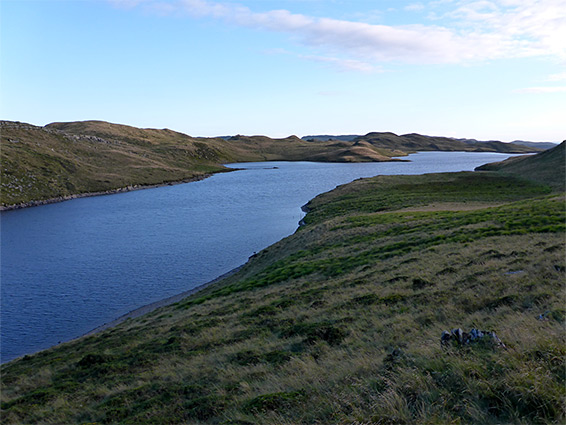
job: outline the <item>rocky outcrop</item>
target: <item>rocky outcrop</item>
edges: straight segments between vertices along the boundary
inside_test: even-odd
[[[481,342],[479,341],[487,342],[498,348],[506,348],[505,344],[500,339],[494,331],[484,331],[473,328],[469,332],[465,332],[460,328],[456,328],[449,331],[443,331],[440,338],[442,347],[451,344],[459,346],[463,346]]]

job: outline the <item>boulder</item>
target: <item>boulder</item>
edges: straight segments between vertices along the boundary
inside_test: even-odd
[[[449,332],[445,330],[442,333],[440,339],[442,347],[454,342],[458,346],[470,345],[482,341],[489,341],[494,347],[501,348],[506,348],[505,344],[499,338],[494,331],[486,331],[473,328],[468,332],[463,331],[461,328],[455,328]]]

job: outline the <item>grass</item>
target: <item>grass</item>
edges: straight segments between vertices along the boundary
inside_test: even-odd
[[[231,162],[288,160],[293,161],[346,162],[389,161],[395,156],[403,156],[415,150],[415,140],[405,145],[406,139],[396,136],[397,147],[383,146],[375,142],[305,141],[293,136],[282,139],[273,139],[263,136],[234,136],[227,140],[220,138],[198,138],[166,129],[143,129],[99,121],[56,123],[41,127],[16,122],[0,121],[1,150],[0,185],[0,208],[46,200],[67,198],[78,195],[120,190],[197,179],[216,172],[228,171],[222,164]],[[433,150],[474,150],[516,152],[528,152],[534,149],[522,146],[499,143],[496,150],[492,145],[482,143],[481,148],[447,139]],[[423,146],[430,150],[429,143],[425,140]]]
[[[90,134],[76,135],[49,128],[2,122],[1,131],[1,206],[22,204],[28,202],[96,192],[101,192],[201,178],[212,173],[226,170],[219,164],[230,159],[229,155],[211,148],[205,152],[201,147],[198,140],[176,133],[163,140],[158,138],[159,143],[151,144],[125,138],[118,133],[104,138]]]
[[[566,187],[566,180],[565,176],[566,162],[564,159],[566,147],[566,141],[559,145],[534,157],[522,156],[512,158],[498,163],[486,164],[478,168],[479,170],[490,171],[497,171],[508,174],[518,176],[527,176],[533,181],[553,187],[555,190],[564,191]]]
[[[1,148],[1,206],[21,205],[29,202],[61,198],[76,195],[163,184],[200,178],[215,172],[228,171],[222,164],[232,162],[274,160],[361,161],[376,161],[389,160],[394,153],[385,149],[367,149],[363,152],[352,151],[347,145],[330,142],[315,143],[303,141],[295,136],[283,139],[273,139],[261,136],[247,137],[241,136],[228,140],[217,138],[197,138],[169,130],[142,129],[97,121],[90,121],[70,123],[56,123],[41,127],[20,123],[1,121],[0,126]]]
[[[316,198],[310,203],[305,225],[294,234],[254,256],[239,272],[182,301],[106,331],[2,365],[2,423],[202,424],[447,424],[561,424],[566,420],[564,405],[566,393],[565,276],[565,193],[506,175],[478,172],[417,176],[381,177],[357,181]],[[505,350],[485,341],[464,346],[440,346],[441,331],[456,328],[493,330],[506,345]]]

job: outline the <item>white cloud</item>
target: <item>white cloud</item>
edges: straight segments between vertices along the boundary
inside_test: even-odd
[[[329,64],[343,70],[348,71],[352,70],[361,72],[366,73],[371,73],[382,72],[381,68],[378,67],[370,63],[352,59],[345,59],[333,57],[328,57],[308,55],[301,55],[298,57],[305,59],[317,62]]]
[[[404,7],[404,10],[409,11],[413,11],[417,12],[425,9],[425,6],[421,3],[414,3]]]
[[[263,12],[255,12],[243,5],[234,3],[221,3],[205,0],[148,0],[142,4],[164,5],[175,8],[176,12],[186,13],[194,17],[218,19],[235,25],[277,32],[287,33],[305,45],[325,50],[332,56],[347,56],[347,59],[325,59],[320,62],[333,62],[343,68],[363,70],[380,62],[429,63],[472,63],[485,60],[534,56],[548,56],[566,60],[566,0],[534,0],[527,2],[516,0],[474,0],[434,1],[427,4],[417,3],[407,6],[413,10],[453,7],[451,11],[439,16],[445,25],[379,25],[353,21],[314,17],[293,13],[287,10],[274,10]],[[142,0],[115,0],[130,5]],[[313,60],[314,56],[305,55],[304,58]]]
[[[495,3],[488,1],[472,1],[470,2],[462,2],[461,6],[449,13],[450,16],[470,22],[493,20],[499,13],[499,9]]]
[[[109,2],[115,6],[115,7],[128,9],[133,8],[139,6],[144,3],[147,3],[152,0],[108,0]]]
[[[459,7],[448,14],[469,31],[473,31],[492,34],[502,41],[512,42],[512,49],[507,51],[505,57],[544,56],[554,56],[560,59],[566,59],[566,0],[509,0],[475,1],[460,0],[458,3]]]
[[[541,86],[539,87],[532,87],[514,90],[516,91],[513,92],[518,93],[538,94],[547,93],[562,93],[566,92],[566,86]]]
[[[561,72],[563,73],[558,73],[549,75],[545,80],[551,82],[566,81],[566,72]]]

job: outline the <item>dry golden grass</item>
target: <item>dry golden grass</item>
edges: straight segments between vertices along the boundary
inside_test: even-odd
[[[548,188],[494,175],[467,174],[379,178],[344,186],[313,201],[305,228],[260,253],[237,273],[184,300],[101,333],[3,365],[2,417],[5,423],[101,423],[318,424],[449,424],[559,424],[564,421],[565,379],[565,219],[564,196],[548,192]],[[494,330],[508,348],[502,349],[485,342],[463,346],[439,344],[441,331],[458,327]],[[472,187],[459,185],[463,181],[476,184]],[[536,319],[543,312],[546,320]]]

